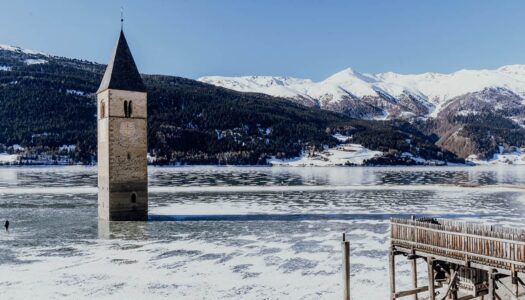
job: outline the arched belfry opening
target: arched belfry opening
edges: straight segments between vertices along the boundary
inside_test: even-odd
[[[146,221],[148,217],[147,143],[147,111],[143,108],[147,108],[147,92],[128,45],[122,29],[120,35],[109,62],[97,93],[97,101],[101,102],[98,121],[98,213],[100,219],[110,221]],[[110,115],[109,110],[115,112]]]
[[[132,102],[130,99],[129,103],[126,99],[124,102],[124,115],[126,118],[130,118],[132,115]]]

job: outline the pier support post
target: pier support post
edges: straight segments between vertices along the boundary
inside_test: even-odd
[[[496,300],[495,295],[495,288],[494,270],[492,269],[491,268],[488,272],[488,300]]]
[[[452,270],[451,275],[450,282],[449,286],[448,299],[457,300],[458,298],[458,288],[457,284],[458,270]]]
[[[435,300],[435,296],[434,279],[434,259],[429,257],[427,260],[428,276],[429,296],[428,300]]]
[[[343,295],[343,299],[346,300],[350,300],[350,245],[349,241],[346,240],[346,236],[344,232],[343,234],[342,246],[343,262],[343,288],[344,286]]]
[[[411,261],[412,275],[412,285],[415,290],[417,287],[417,257],[414,256]],[[413,298],[414,300],[418,300],[418,295],[417,293],[413,295]]]
[[[391,245],[389,253],[389,261],[390,289],[390,298],[391,300],[395,300],[396,299],[396,295],[395,272],[395,252],[393,247]]]
[[[511,268],[511,273],[512,279],[511,277],[513,289],[513,296],[517,297],[515,298],[517,299],[519,295],[518,275],[518,273],[516,270],[515,272],[515,265],[512,265]]]

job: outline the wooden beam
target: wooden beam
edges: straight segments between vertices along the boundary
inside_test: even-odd
[[[395,295],[396,298],[399,298],[408,296],[413,295],[417,295],[418,293],[425,292],[429,290],[429,287],[427,286],[422,286],[424,287],[419,287],[414,289],[398,292]]]
[[[482,239],[490,241],[495,241],[507,243],[511,243],[519,245],[525,245],[525,241],[513,240],[494,237],[480,235],[463,233],[461,232],[450,231],[419,226],[415,225],[411,225],[398,223],[393,223],[397,226],[411,228],[416,228],[421,229],[425,231],[428,231],[438,233],[444,233],[458,236],[474,238]]]
[[[468,256],[470,259],[475,258],[481,258],[490,261],[495,261],[499,262],[503,265],[504,264],[509,264],[509,265],[513,264],[525,267],[525,262],[520,262],[502,258],[484,255],[463,251],[458,250],[454,250],[454,252],[463,256],[466,257]],[[391,238],[391,240],[394,244],[398,243],[403,244],[408,244],[414,247],[421,245],[418,243],[406,240],[402,240]],[[447,248],[430,245],[427,246],[443,252],[452,251],[451,249]],[[464,265],[465,263],[461,264]]]
[[[453,263],[462,266],[466,266],[466,261],[438,255],[432,253],[428,253],[420,250],[416,250],[415,252],[417,256],[423,258],[427,259],[430,257],[434,258],[434,260],[445,261],[443,262]],[[510,269],[506,269],[494,267],[477,263],[468,260],[468,262],[471,268],[474,268],[488,271],[492,269],[497,271],[499,275],[505,274],[511,276]],[[399,246],[396,247],[397,252],[401,254],[410,255],[414,250]]]
[[[457,293],[455,289],[455,286],[458,272],[456,270],[452,270],[453,273],[449,282],[449,284],[444,294],[442,300],[445,300],[449,294],[450,293],[451,298],[457,300]]]
[[[396,298],[399,298],[408,296],[420,293],[425,292],[429,290],[429,287],[427,286],[424,286],[404,291],[397,292],[395,295]],[[434,286],[434,289],[439,288],[440,288],[443,286],[440,284]]]
[[[428,276],[429,288],[429,300],[435,300],[434,278],[434,259],[432,258],[428,258],[427,261]]]
[[[479,296],[468,295],[458,298],[458,300],[468,300],[478,298]],[[483,300],[483,296],[481,296],[482,297],[478,299],[481,299]]]

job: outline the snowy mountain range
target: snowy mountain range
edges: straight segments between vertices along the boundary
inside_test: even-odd
[[[327,109],[342,112],[354,117],[372,119],[422,117],[435,117],[455,98],[471,93],[480,92],[486,89],[498,89],[502,92],[515,94],[523,100],[525,96],[525,65],[509,65],[493,70],[461,70],[450,74],[432,73],[405,75],[391,72],[374,74],[360,73],[349,68],[339,72],[321,81],[316,82],[309,79],[303,79],[287,77],[257,76],[231,77],[214,76],[200,77],[199,81],[239,91],[262,93],[285,98],[310,106],[316,106]]]

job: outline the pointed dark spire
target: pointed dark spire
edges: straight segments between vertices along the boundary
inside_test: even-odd
[[[141,92],[146,92],[146,89],[143,83],[124,35],[123,31],[121,30],[120,35],[110,60],[108,64],[100,86],[97,92],[107,89],[127,90]]]

